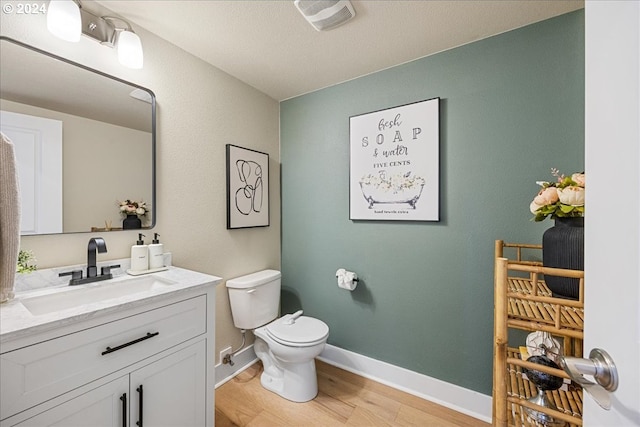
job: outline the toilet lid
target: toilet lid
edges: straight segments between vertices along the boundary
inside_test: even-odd
[[[329,328],[325,323],[315,318],[303,316],[298,317],[292,324],[286,323],[290,316],[284,316],[265,326],[268,332],[277,341],[299,344],[314,342],[324,339],[328,336]]]

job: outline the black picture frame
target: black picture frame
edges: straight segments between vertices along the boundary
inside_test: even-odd
[[[226,144],[226,177],[227,199],[227,229],[251,228],[256,227],[265,227],[270,225],[269,218],[269,154],[231,144]]]

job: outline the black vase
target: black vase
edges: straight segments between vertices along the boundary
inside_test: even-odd
[[[556,218],[554,227],[547,229],[543,235],[543,266],[548,267],[577,270],[584,270],[584,217],[572,217],[570,218]],[[558,297],[577,300],[579,297],[579,279],[545,275],[545,282],[555,298]]]
[[[123,228],[124,230],[131,229],[140,229],[142,226],[140,218],[139,219],[137,215],[127,215],[123,220]]]

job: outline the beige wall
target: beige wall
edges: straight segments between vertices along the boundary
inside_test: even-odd
[[[174,265],[219,276],[227,279],[265,268],[280,269],[280,196],[279,107],[278,102],[218,69],[209,65],[160,38],[140,28],[134,28],[142,40],[145,57],[144,70],[130,70],[118,65],[115,51],[83,37],[80,43],[74,44],[58,40],[47,33],[45,16],[0,14],[0,33],[150,89],[155,93],[157,100],[157,224],[153,231],[159,233],[167,251],[172,252]],[[270,154],[270,227],[235,230],[226,230],[225,146],[228,142]],[[86,246],[89,238],[101,234],[81,233],[50,236],[30,236],[22,238],[22,247],[34,250],[40,268],[86,262]],[[240,340],[240,333],[233,326],[224,281],[216,292],[216,352],[232,344],[235,348]],[[108,254],[98,255],[100,260],[128,257],[136,238],[135,230],[102,234],[108,245]],[[91,1],[91,9],[96,10],[99,6]]]

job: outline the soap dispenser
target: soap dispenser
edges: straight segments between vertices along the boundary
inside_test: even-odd
[[[135,245],[131,247],[131,271],[144,271],[149,270],[148,246],[144,244],[143,237],[145,237],[143,234],[139,233],[138,240]]]
[[[156,269],[164,267],[164,255],[163,244],[158,241],[159,234],[154,232],[154,238],[151,244],[148,245],[149,257],[149,269]]]

